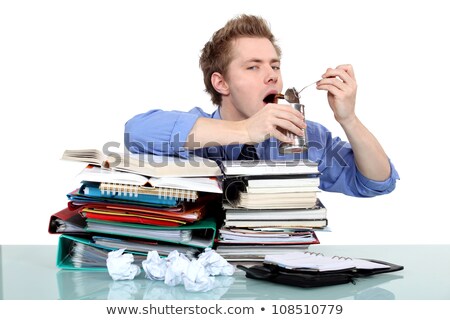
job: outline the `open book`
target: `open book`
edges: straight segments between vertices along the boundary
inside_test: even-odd
[[[150,191],[153,189],[159,189],[163,188],[168,191],[171,189],[184,190],[190,190],[214,193],[222,193],[222,185],[217,177],[148,177],[143,175],[130,172],[119,171],[112,169],[101,168],[100,166],[88,165],[75,177],[81,182],[86,181],[103,183],[105,185],[114,186],[118,189],[129,190],[132,194],[135,187],[144,187],[143,192],[146,192],[144,190]]]
[[[106,154],[96,149],[80,149],[76,150],[65,150],[62,157],[63,160],[68,160],[85,162],[108,168],[114,168],[117,170],[136,173],[143,175],[155,177],[199,177],[222,176],[221,170],[215,161],[200,157],[194,156],[188,159],[184,159],[173,157],[167,157],[150,154],[138,154],[113,152]]]
[[[308,160],[291,160],[287,161],[279,160],[228,160],[222,161],[220,165],[213,160],[193,155],[188,159],[166,156],[159,156],[147,153],[136,154],[128,153],[111,152],[106,154],[96,149],[77,149],[73,150],[65,150],[62,156],[62,160],[67,160],[84,162],[107,168],[128,172],[135,173],[151,177],[203,177],[226,176],[260,176],[291,175],[319,175],[318,164]],[[269,185],[274,181],[269,181]]]

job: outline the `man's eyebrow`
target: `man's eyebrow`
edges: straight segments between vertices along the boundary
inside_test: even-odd
[[[258,58],[252,58],[247,60],[243,63],[263,63],[263,60]],[[278,58],[274,58],[270,60],[270,63],[280,63],[280,59]]]

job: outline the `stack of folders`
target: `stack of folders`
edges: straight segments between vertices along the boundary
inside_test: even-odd
[[[318,244],[319,240],[315,231],[327,227],[327,210],[318,197],[320,180],[317,164],[307,160],[283,161],[268,161],[243,160],[245,161],[224,162],[223,167],[226,177],[224,181],[224,222],[218,232],[217,247],[217,252],[229,261],[263,261],[266,254],[279,254],[306,251],[311,244]]]
[[[222,185],[217,176],[207,176],[209,171],[205,171],[204,177],[197,167],[195,176],[148,176],[134,172],[132,167],[127,167],[127,171],[99,166],[97,162],[87,163],[77,177],[78,187],[67,195],[69,205],[50,217],[49,232],[53,234],[60,234],[58,245],[57,266],[63,269],[89,269],[106,268],[106,259],[109,251],[125,248],[127,252],[133,253],[137,263],[145,259],[149,251],[155,250],[164,257],[174,250],[193,258],[205,248],[213,246],[216,235],[216,220],[209,214],[215,203],[221,206],[222,192]],[[158,168],[154,167],[152,172],[158,173]],[[189,167],[184,168],[189,174]],[[166,172],[171,172],[165,167]]]

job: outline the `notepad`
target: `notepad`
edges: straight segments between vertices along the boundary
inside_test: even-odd
[[[274,264],[287,269],[304,270],[327,271],[345,270],[354,268],[359,269],[381,269],[388,268],[391,266],[362,259],[358,259],[346,257],[332,256],[324,256],[323,254],[311,252],[298,252],[296,253],[278,255],[266,255],[264,263],[270,264]]]

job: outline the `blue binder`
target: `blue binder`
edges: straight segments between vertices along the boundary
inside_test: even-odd
[[[134,204],[142,204],[160,207],[171,207],[179,205],[179,199],[172,197],[162,197],[158,195],[134,194],[123,192],[104,192],[99,189],[100,183],[87,182],[82,184],[78,191],[71,193],[67,195],[68,199],[72,201],[79,201],[83,202],[90,201],[99,201]]]

